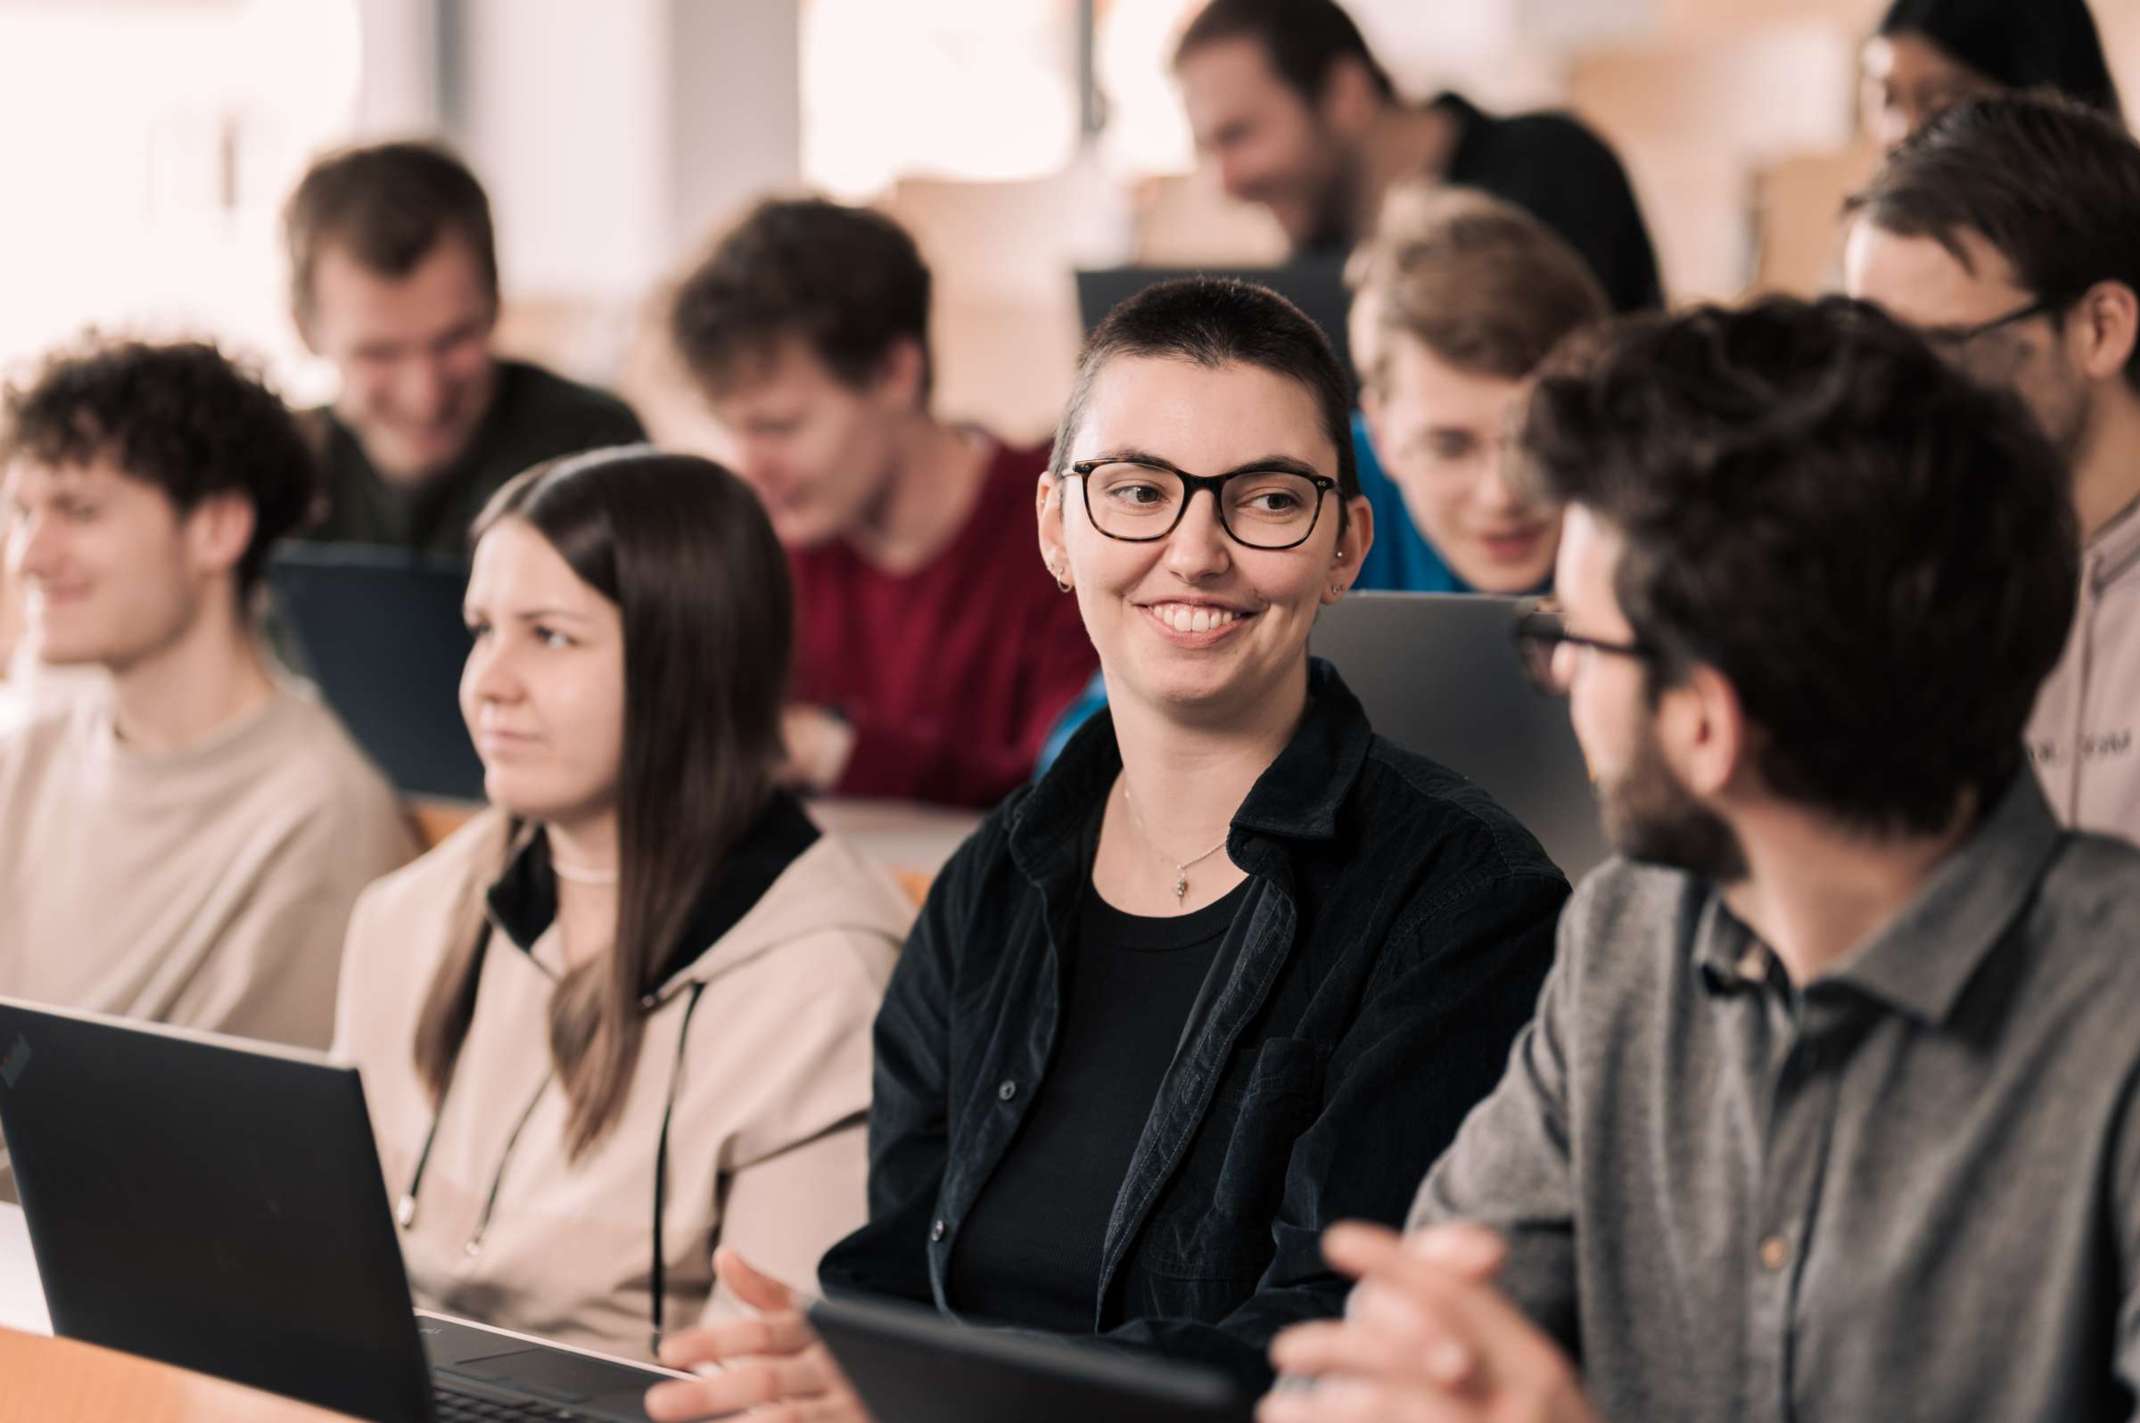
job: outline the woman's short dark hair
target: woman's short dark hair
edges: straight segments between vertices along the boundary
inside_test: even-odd
[[[1078,361],[1071,393],[1055,441],[1049,467],[1059,474],[1064,471],[1099,373],[1111,360],[1122,356],[1171,358],[1213,368],[1234,364],[1253,366],[1300,383],[1315,401],[1324,431],[1337,452],[1340,493],[1347,501],[1361,493],[1351,438],[1351,385],[1322,330],[1294,304],[1267,287],[1233,278],[1187,277],[1158,282],[1117,305],[1089,335]]]
[[[1224,39],[1248,38],[1261,45],[1277,75],[1311,107],[1323,98],[1332,68],[1343,59],[1361,64],[1376,92],[1386,101],[1395,100],[1396,90],[1386,70],[1374,57],[1354,19],[1333,0],[1211,0],[1193,18],[1178,40],[1172,63],[1177,69],[1193,51]]]
[[[1716,307],[1626,320],[1551,361],[1531,400],[1520,439],[1528,472],[1549,498],[1581,505],[1626,538],[1615,590],[1636,635],[1661,651],[1653,685],[1677,683],[1694,663],[1710,665],[1731,681],[1756,732],[1756,765],[1774,792],[1872,832],[1933,832],[1950,825],[1963,790],[1988,803],[2024,766],[2023,732],[2040,684],[2061,654],[2077,597],[2079,543],[2065,465],[2015,395],[1982,387],[1952,370],[1915,335],[1862,302],[1771,299],[1739,311]]]
[[[1845,212],[1899,237],[1931,237],[1968,269],[1973,264],[1961,236],[1973,230],[2006,258],[2021,286],[2040,299],[2070,304],[2099,282],[2115,280],[2140,296],[2140,145],[2104,114],[2048,93],[1968,99],[1939,113],[1899,146],[1868,185],[1847,200]],[[2140,389],[2140,344],[2125,365],[2128,382]]]
[[[896,342],[910,339],[922,350],[926,395],[931,275],[912,237],[895,220],[878,212],[817,199],[765,200],[720,239],[710,253],[683,281],[670,308],[670,334],[689,371],[704,385],[718,392],[772,356],[783,341],[799,338],[838,379],[857,388],[875,379]]]
[[[499,298],[499,275],[493,223],[487,196],[471,169],[441,145],[418,141],[397,141],[343,149],[325,156],[311,166],[287,200],[283,213],[283,233],[289,266],[292,308],[301,326],[309,323],[314,301],[314,276],[321,254],[337,247],[366,270],[393,279],[405,278],[451,233],[467,243],[494,309]]]
[[[578,577],[619,607],[624,640],[624,750],[616,799],[619,845],[619,913],[613,952],[566,976],[552,1004],[551,1045],[570,1104],[568,1131],[575,1153],[598,1139],[621,1106],[639,1050],[646,994],[680,938],[707,882],[768,802],[783,754],[780,721],[792,651],[792,597],[784,555],[758,499],[726,468],[702,458],[631,445],[568,457],[529,469],[494,495],[474,525],[474,538],[509,520],[525,523],[555,548]],[[472,1013],[479,951],[473,943],[442,965],[419,1023],[417,1065],[435,1093],[442,1091]]]
[[[2121,111],[2118,93],[2087,0],[1897,0],[1893,1],[1876,31],[1883,36],[1913,34],[1924,38],[1967,67],[2008,89],[2048,88],[2116,119]]]
[[[256,585],[274,543],[297,527],[309,512],[319,484],[316,460],[287,406],[260,379],[205,342],[94,341],[53,355],[28,387],[8,391],[0,458],[26,457],[50,465],[108,460],[127,476],[159,488],[182,515],[212,496],[236,493],[252,505],[253,535],[234,572],[241,597]]]

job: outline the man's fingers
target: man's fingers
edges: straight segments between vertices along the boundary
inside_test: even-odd
[[[1482,1423],[1483,1414],[1463,1403],[1434,1396],[1416,1389],[1395,1388],[1376,1380],[1335,1377],[1306,1388],[1280,1388],[1267,1395],[1258,1406],[1255,1423]]]
[[[1401,1236],[1383,1227],[1357,1222],[1341,1222],[1324,1233],[1323,1248],[1326,1259],[1343,1273],[1355,1278],[1382,1267],[1398,1251],[1466,1278],[1485,1281],[1497,1275],[1506,1260],[1507,1246],[1497,1233],[1485,1227],[1464,1223],[1435,1226]]]
[[[1476,1281],[1488,1281],[1498,1275],[1507,1258],[1507,1244],[1498,1233],[1485,1227],[1467,1223],[1451,1223],[1408,1233],[1404,1239],[1404,1249],[1415,1257]]]
[[[1349,1319],[1344,1322],[1320,1322],[1297,1326],[1282,1333],[1273,1343],[1269,1356],[1280,1374],[1305,1376],[1366,1375],[1436,1390],[1459,1390],[1475,1379],[1478,1367],[1476,1355],[1460,1340],[1431,1329],[1390,1329],[1368,1319]]]

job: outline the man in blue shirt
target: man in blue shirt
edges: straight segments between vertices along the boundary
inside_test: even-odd
[[[1518,492],[1505,473],[1505,436],[1536,368],[1568,335],[1609,315],[1605,296],[1579,254],[1526,211],[1477,191],[1415,184],[1391,192],[1376,237],[1356,261],[1352,341],[1362,383],[1362,417],[1354,423],[1364,489],[1375,506],[1377,535],[1355,587],[1422,592],[1527,593],[1549,583],[1559,531],[1559,513]]]

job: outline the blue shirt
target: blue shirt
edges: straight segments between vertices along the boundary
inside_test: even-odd
[[[1373,513],[1374,541],[1360,567],[1354,587],[1365,590],[1458,594],[1476,591],[1456,575],[1441,555],[1414,524],[1401,491],[1384,470],[1372,446],[1363,414],[1353,413],[1352,440],[1362,494],[1368,501]]]

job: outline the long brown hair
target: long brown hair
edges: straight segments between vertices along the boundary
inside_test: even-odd
[[[619,847],[618,917],[611,952],[573,968],[551,1000],[550,1048],[569,1102],[568,1149],[575,1158],[600,1138],[620,1110],[639,1054],[652,979],[680,938],[709,878],[768,801],[782,755],[780,724],[792,645],[792,597],[783,553],[756,497],[730,472],[709,460],[637,446],[588,453],[532,468],[499,490],[474,523],[474,540],[506,520],[518,520],[544,537],[583,581],[619,606],[624,639],[624,746],[616,794]],[[478,933],[440,964],[418,1020],[414,1061],[436,1104],[442,1098],[473,1015],[486,934]]]

